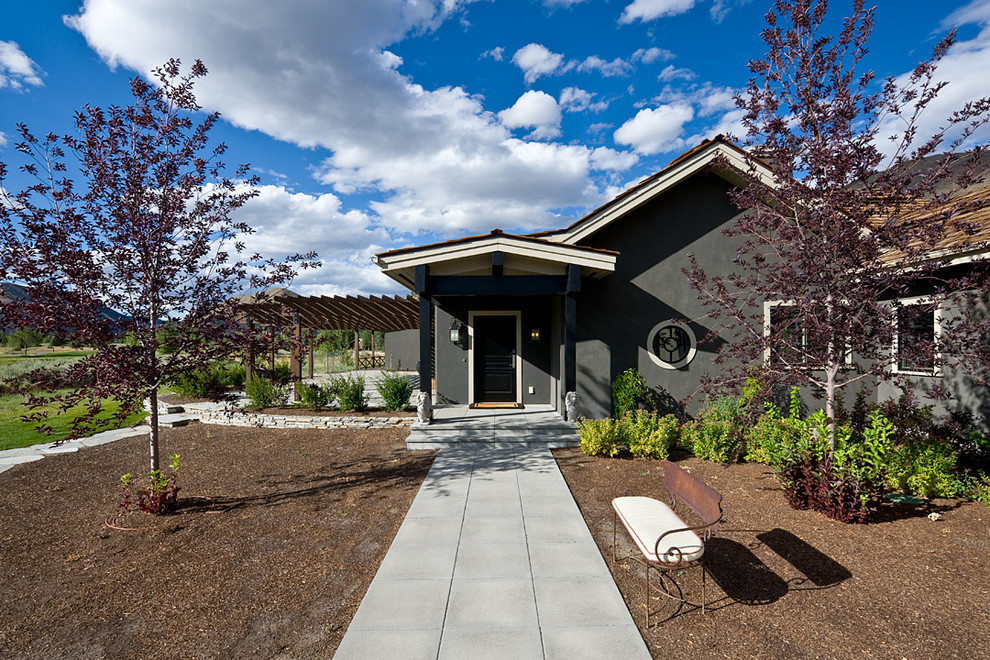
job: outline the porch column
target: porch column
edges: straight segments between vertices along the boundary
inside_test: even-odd
[[[415,290],[419,297],[419,365],[420,391],[429,394],[432,398],[432,380],[433,376],[431,355],[432,351],[431,340],[431,321],[432,307],[427,287],[428,273],[428,267],[424,265],[415,266]]]
[[[580,290],[580,282],[581,273],[580,266],[569,264],[567,271],[567,277],[564,300],[564,363],[563,384],[564,395],[569,392],[576,391],[576,295]]]
[[[353,354],[354,364],[354,370],[357,371],[360,369],[359,361],[360,357],[360,330],[356,329],[354,331],[354,350]]]

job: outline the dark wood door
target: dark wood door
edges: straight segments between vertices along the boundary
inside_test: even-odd
[[[516,402],[516,316],[474,316],[474,362],[475,378],[474,389],[475,403]]]

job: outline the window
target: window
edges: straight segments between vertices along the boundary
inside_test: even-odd
[[[764,337],[779,336],[779,342],[772,348],[768,346],[764,353],[764,359],[769,365],[791,367],[813,367],[822,365],[827,355],[828,345],[827,337],[815,337],[805,323],[802,311],[796,305],[785,302],[767,302],[764,307]],[[835,344],[847,346],[843,362],[851,365],[851,354],[847,341],[838,338]]]
[[[940,333],[941,314],[937,304],[924,298],[902,299],[896,314],[895,356],[895,373],[904,373],[924,375],[937,375],[937,343]]]
[[[695,334],[687,324],[676,321],[665,321],[655,326],[648,335],[647,347],[649,356],[654,363],[665,369],[679,369],[690,363],[695,356],[697,347]]]

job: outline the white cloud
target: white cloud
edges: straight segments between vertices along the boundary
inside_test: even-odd
[[[592,154],[591,161],[592,169],[607,171],[625,171],[637,164],[639,158],[633,153],[625,151],[619,151],[604,147],[597,147]]]
[[[4,132],[0,131],[0,148],[1,148],[5,147],[8,143],[8,141]]]
[[[10,41],[0,41],[0,89],[8,87],[16,91],[22,90],[24,85],[39,86],[44,85],[41,77],[42,73],[40,67],[23,52],[17,43]]]
[[[501,62],[504,56],[504,47],[496,47],[483,52],[480,57],[483,58],[490,58],[496,61]]]
[[[583,72],[589,72],[598,71],[605,77],[627,76],[632,73],[633,67],[627,62],[619,58],[614,59],[611,61],[606,61],[597,56],[590,56],[578,65],[577,70]]]
[[[650,64],[658,60],[664,61],[674,59],[675,55],[672,51],[656,47],[652,47],[648,49],[637,49],[633,54],[631,59],[646,64]]]
[[[597,113],[604,111],[608,107],[609,102],[605,100],[599,101],[593,101],[596,95],[592,93],[582,89],[574,87],[567,87],[562,90],[559,102],[562,109],[569,112],[580,112],[589,111]]]
[[[530,43],[516,51],[511,61],[524,71],[524,78],[527,83],[532,83],[540,77],[562,73],[573,65],[564,65],[564,58],[562,54],[554,53],[541,44]]]
[[[617,144],[630,145],[638,154],[651,155],[677,148],[684,143],[680,138],[685,124],[694,118],[694,109],[689,105],[681,104],[662,105],[654,109],[643,109],[614,132],[613,138]]]
[[[544,5],[548,7],[568,7],[587,1],[585,0],[543,0]]]
[[[658,76],[658,80],[662,82],[668,82],[679,79],[687,81],[693,80],[697,75],[691,70],[687,68],[679,68],[672,65],[667,65]]]
[[[170,57],[181,57],[186,64],[201,57],[211,73],[197,84],[197,99],[208,110],[220,110],[227,121],[297,145],[330,150],[316,176],[340,195],[363,190],[376,200],[368,205],[389,232],[434,231],[446,236],[501,228],[536,230],[559,223],[551,209],[600,203],[602,194],[589,177],[592,149],[583,146],[540,143],[517,139],[480,100],[460,87],[425,88],[404,74],[387,49],[408,35],[432,29],[466,3],[453,0],[337,0],[333,2],[273,3],[268,0],[174,0],[164,5],[154,0],[86,0],[79,15],[68,20],[109,64],[145,73]],[[524,58],[549,51],[536,45],[517,54],[536,76],[542,58]]]
[[[937,132],[954,112],[970,102],[988,95],[985,71],[990,70],[990,0],[975,0],[953,12],[943,21],[942,28],[959,27],[969,24],[977,24],[981,29],[977,36],[967,41],[959,41],[951,47],[939,64],[935,76],[935,80],[948,82],[921,116],[914,145],[919,145]],[[903,134],[904,124],[899,117],[890,117],[881,126],[877,146],[888,153],[894,148],[888,136]],[[990,127],[984,123],[963,147],[965,149],[990,140]],[[911,72],[907,72],[897,77],[898,84],[906,84]],[[957,128],[947,134],[950,141],[961,134]],[[943,144],[943,149],[948,148],[949,144]]]
[[[695,0],[635,0],[630,4],[626,6],[619,20],[623,25],[639,20],[644,22],[665,16],[671,16],[683,13],[691,9],[695,3]]]
[[[499,113],[499,119],[506,128],[512,129],[534,127],[531,137],[537,139],[551,139],[560,136],[561,112],[556,100],[545,92],[531,90],[526,92],[517,100],[513,106]]]

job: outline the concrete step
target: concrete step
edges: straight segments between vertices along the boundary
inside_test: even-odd
[[[406,441],[407,449],[439,449],[457,447],[482,446],[495,447],[542,447],[555,448],[575,446],[579,445],[579,438],[577,432],[570,428],[526,429],[522,428],[514,429],[439,429],[427,427],[413,427]]]

